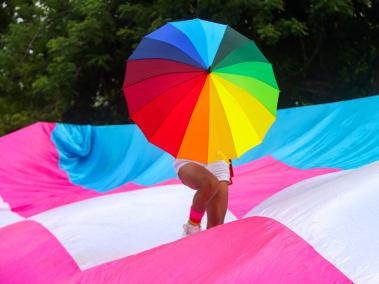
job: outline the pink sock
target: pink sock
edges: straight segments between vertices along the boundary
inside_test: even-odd
[[[205,211],[201,212],[195,211],[191,206],[189,221],[194,224],[197,225],[199,225],[201,222],[203,215],[204,217]]]

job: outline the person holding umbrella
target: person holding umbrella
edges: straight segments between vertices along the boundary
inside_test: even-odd
[[[182,159],[174,159],[174,167],[182,183],[192,189],[196,190],[190,210],[190,215],[187,223],[183,225],[184,232],[184,236],[192,235],[201,231],[201,221],[206,211],[207,213],[207,229],[224,223],[228,202],[228,186],[231,181],[230,165],[225,161],[221,160],[208,164],[208,165],[194,161]]]
[[[131,118],[140,128],[148,140],[174,157],[174,167],[181,181],[187,186],[196,190],[191,206],[189,222],[184,225],[185,236],[201,231],[200,224],[203,215],[207,212],[208,221],[207,228],[211,228],[224,222],[228,201],[228,186],[230,177],[228,159],[238,158],[244,153],[262,142],[265,135],[275,120],[279,91],[271,65],[257,47],[253,41],[242,35],[229,26],[198,19],[170,22],[144,37],[128,60],[123,90]]]

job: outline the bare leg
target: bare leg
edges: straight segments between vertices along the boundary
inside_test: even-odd
[[[226,181],[220,181],[219,184],[219,189],[212,199],[209,201],[207,209],[207,217],[208,221],[207,225],[207,229],[224,223],[224,221],[227,209],[228,203],[228,182]]]
[[[206,210],[210,201],[216,194],[219,189],[219,182],[217,178],[213,174],[203,167],[197,164],[193,163],[188,163],[180,168],[178,175],[181,180],[183,184],[197,191],[193,199],[192,207],[195,211],[202,212]]]

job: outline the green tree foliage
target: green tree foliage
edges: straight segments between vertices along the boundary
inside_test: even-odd
[[[108,0],[9,0],[0,2],[0,135],[35,121],[60,121],[80,123],[128,123],[129,121],[122,90],[126,60],[143,36],[169,21],[188,19],[196,17],[228,24],[255,41],[274,66],[282,92],[280,100],[280,107],[325,102],[363,96],[379,92],[379,47],[377,41],[379,30],[379,0],[312,0],[294,1],[272,0],[150,0],[130,1]]]

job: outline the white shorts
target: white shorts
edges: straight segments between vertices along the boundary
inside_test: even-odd
[[[208,164],[206,164],[195,161],[183,159],[175,159],[174,162],[174,168],[177,174],[178,174],[180,168],[186,164],[190,163],[194,163],[204,167],[205,168],[209,171],[215,176],[216,176],[219,181],[230,181],[230,173],[229,164],[225,161],[222,160],[218,161]]]

